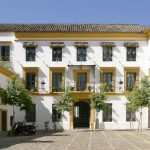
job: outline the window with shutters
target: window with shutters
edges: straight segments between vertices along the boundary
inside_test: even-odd
[[[125,83],[124,81],[125,87],[124,86],[125,90],[126,91],[132,91],[136,84],[138,87],[139,81],[139,67],[127,67],[124,69]]]
[[[103,111],[103,122],[112,122],[112,104],[110,103],[109,104],[108,103],[106,107]]]
[[[50,68],[50,91],[53,92],[61,92],[65,90],[65,83],[64,78],[65,68],[59,68],[61,67],[57,68]]]
[[[36,106],[37,105],[33,104],[32,109],[29,111],[26,110],[26,122],[36,122]]]
[[[62,61],[62,47],[53,47],[52,50],[52,61]]]
[[[116,68],[114,67],[101,67],[100,70],[100,83],[105,84],[106,84],[107,88],[109,92],[115,92],[115,80],[116,76],[115,78],[116,70]]]
[[[26,47],[26,61],[35,61],[35,47]]]
[[[126,107],[126,121],[136,121],[136,111],[130,109]]]
[[[112,47],[110,46],[106,46],[108,47],[103,47],[103,61],[112,61]]]
[[[0,61],[10,61],[10,46],[0,46]]]
[[[77,47],[77,61],[86,61],[86,55],[87,51],[86,53],[86,47]]]
[[[38,68],[36,67],[27,67],[23,68],[24,70],[24,80],[26,89],[27,89],[32,92],[37,92],[38,90]]]
[[[127,61],[136,61],[136,47],[127,47]]]

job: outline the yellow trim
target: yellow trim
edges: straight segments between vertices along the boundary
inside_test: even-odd
[[[111,72],[112,74],[112,92],[115,92],[115,87],[116,73],[116,67],[100,67],[100,83],[104,83],[103,80],[103,74],[106,73]],[[111,92],[110,91],[110,93],[111,93]]]
[[[126,83],[127,79],[127,75],[128,71],[130,73],[136,73],[136,83],[138,86],[139,82],[139,75],[140,67],[124,67],[124,90],[126,93],[126,85],[127,87]]]
[[[2,111],[5,111],[6,113],[6,131],[8,128],[8,110],[0,108],[0,131],[2,131]]]
[[[18,38],[102,38],[100,37],[105,38],[147,38],[147,36],[143,33],[100,33],[94,32],[96,33],[91,32],[93,33],[77,32],[63,32],[65,33],[59,32],[49,32],[51,33],[47,32],[17,32],[15,34],[17,39]]]
[[[73,74],[74,84],[75,90],[76,92],[77,82],[77,74],[80,73],[87,73],[87,80],[86,91],[88,91],[88,85],[90,85],[90,69],[84,69],[80,68],[82,69],[73,69]]]
[[[11,71],[10,71],[7,69],[1,66],[0,67],[0,73],[8,77],[15,75],[17,75]]]
[[[35,82],[35,86],[37,90],[35,91],[38,92],[38,87],[39,81],[37,80],[39,80],[38,76],[38,72],[39,68],[37,67],[23,67],[23,82],[25,86],[26,80],[26,73],[36,73]]]
[[[49,68],[50,74],[49,72],[50,76],[50,84],[49,91],[53,93],[56,93],[57,94],[62,92],[52,92],[52,74],[55,73],[62,73],[62,89],[65,89],[65,67],[51,67]]]
[[[83,99],[90,99],[90,96],[91,92],[85,91],[71,91],[71,95],[78,99],[78,100]],[[61,93],[64,93],[62,92],[51,92],[49,93],[32,93],[33,96],[57,96]],[[126,94],[124,93],[120,93],[110,92],[106,95],[111,96],[123,96]]]

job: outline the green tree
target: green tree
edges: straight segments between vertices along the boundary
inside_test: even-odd
[[[101,84],[100,88],[100,92],[92,92],[90,96],[91,100],[91,107],[92,109],[96,109],[97,111],[104,110],[106,109],[107,105],[106,101],[107,99],[107,94],[108,88],[105,84]],[[98,121],[97,122],[97,117],[96,120],[96,125]]]
[[[73,106],[73,101],[74,103],[75,99],[71,94],[70,92],[71,90],[70,91],[71,87],[68,85],[67,84],[66,91],[60,94],[59,95],[57,99],[56,100],[55,104],[56,110],[62,113],[62,118],[64,115],[64,111],[68,111],[67,112],[71,111]],[[62,122],[62,130],[63,128],[63,120]]]
[[[138,129],[138,133],[139,133],[139,129],[141,129],[141,134],[142,132],[142,111],[143,107],[149,107],[150,105],[150,79],[149,81],[148,77],[143,77],[145,78],[142,78],[139,84],[139,87],[137,86],[134,87],[133,91],[132,91],[127,94],[127,98],[129,102],[128,105],[128,107],[132,110],[139,110],[140,114]]]
[[[11,135],[13,135],[14,131],[15,119],[15,106],[17,106],[21,108],[23,111],[23,109],[27,110],[31,110],[32,108],[32,98],[30,93],[20,84],[19,85],[19,81],[15,78],[17,77],[14,76],[9,79],[11,80],[8,80],[8,84],[6,89],[2,89],[1,87],[0,92],[1,100],[3,104],[7,104],[12,106],[13,108],[13,123],[11,131]]]

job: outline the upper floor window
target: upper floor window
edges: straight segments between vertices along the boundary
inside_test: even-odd
[[[103,61],[112,61],[112,47],[110,46],[106,46],[108,47],[103,47]]]
[[[127,47],[127,61],[136,61],[136,47]]]
[[[107,88],[109,92],[115,92],[115,76],[116,68],[114,67],[101,67],[100,70],[101,74],[100,72],[100,83],[102,83],[106,84]]]
[[[87,73],[77,73],[77,88],[76,86],[77,90],[78,91],[85,91],[87,87]]]
[[[26,61],[35,61],[35,47],[26,47]]]
[[[106,84],[109,91],[112,91],[113,90],[112,85],[112,79],[113,73],[111,72],[106,72],[108,73],[104,73],[103,76],[103,80],[105,84]]]
[[[62,61],[62,47],[53,47],[52,50],[52,61]]]
[[[134,86],[135,86],[136,78],[136,73],[135,72],[129,73],[131,72],[127,73],[127,82],[126,80],[127,84],[126,82],[127,87],[126,85],[126,90],[129,91],[133,90]]]
[[[103,111],[103,122],[112,122],[112,104],[110,103],[109,104],[108,103],[106,107]]]
[[[77,61],[86,61],[86,47],[77,47]]]
[[[62,73],[52,73],[52,92],[61,92],[62,90]]]
[[[51,67],[50,70],[50,91],[53,92],[60,92],[64,91],[65,87],[65,75],[64,77],[65,73],[65,68],[61,67],[63,68],[59,67],[58,68],[54,67]]]
[[[10,46],[0,46],[0,60],[3,61],[9,61],[10,59]]]
[[[24,71],[25,76],[24,77],[25,81],[25,85],[26,89],[27,89],[32,92],[37,92],[38,88],[38,81],[37,83],[38,77],[38,68],[34,67],[28,68],[29,67],[26,68],[25,66]]]
[[[125,67],[125,91],[132,91],[135,85],[138,84],[139,76],[139,67]]]

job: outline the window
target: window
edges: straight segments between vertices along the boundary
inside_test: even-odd
[[[127,81],[126,86],[127,84],[126,89],[126,91],[132,91],[135,85],[136,79],[136,73],[127,73]]]
[[[0,60],[3,61],[9,61],[10,59],[10,46],[1,46],[0,49]]]
[[[77,91],[85,91],[87,86],[87,73],[77,73]]]
[[[26,61],[35,61],[35,47],[26,47]]]
[[[114,67],[101,67],[100,70],[100,83],[103,83],[107,85],[109,93],[110,92],[115,92],[115,80],[116,68]]]
[[[33,73],[29,72],[31,73],[26,73],[26,88],[29,90],[34,92],[37,91],[36,86],[35,87],[36,83],[35,84],[36,80],[36,73]]]
[[[103,122],[112,122],[112,104],[107,104],[106,108],[105,109],[104,111],[103,109]]]
[[[139,81],[139,74],[140,68],[138,67],[125,67],[124,70],[125,81],[124,82],[124,87],[125,91],[132,91],[135,85],[139,86],[138,85]]]
[[[110,91],[114,90],[112,88],[112,75],[114,75],[110,72],[111,73],[107,72],[109,73],[104,73],[103,76],[104,83],[107,85],[109,91]]]
[[[136,47],[127,47],[127,61],[136,61]]]
[[[36,122],[36,106],[37,105],[33,104],[32,110],[28,111],[26,111],[26,122]]]
[[[38,90],[38,67],[25,67],[23,68],[24,74],[23,72],[24,77],[24,81],[26,89],[30,90],[32,92],[37,92]]]
[[[126,108],[126,121],[136,121],[136,112],[130,109]]]
[[[53,47],[52,50],[52,61],[62,61],[62,47]]]
[[[62,90],[62,73],[52,73],[52,92],[61,92]]]
[[[52,122],[60,122],[61,118],[61,112],[58,112],[56,109],[55,104],[52,104]]]
[[[110,46],[106,46],[108,47],[103,47],[103,61],[112,61],[112,47]]]
[[[77,61],[86,61],[86,47],[77,47]]]

